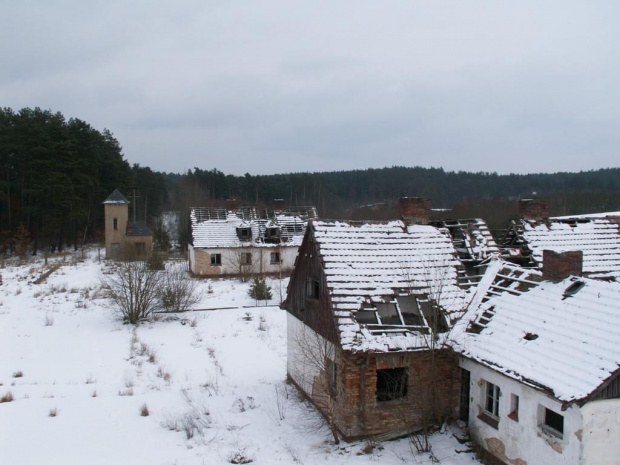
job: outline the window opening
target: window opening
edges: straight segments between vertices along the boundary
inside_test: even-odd
[[[117,218],[113,218],[113,228],[114,230],[118,230],[118,220]]]
[[[544,415],[542,427],[544,431],[553,435],[561,439],[564,431],[563,424],[564,417],[561,415],[547,408],[544,408]]]
[[[252,253],[247,252],[243,252],[241,256],[241,265],[251,265],[252,263]]]
[[[307,282],[307,297],[318,300],[320,296],[320,284],[318,280],[310,279]]]
[[[398,312],[395,302],[388,303],[380,303],[376,304],[377,310],[382,324],[391,325],[402,325],[403,323]]]
[[[375,311],[371,308],[372,309],[364,309],[360,310],[355,313],[355,317],[356,321],[360,324],[378,324],[377,316]]]
[[[280,253],[278,252],[271,252],[270,255],[270,260],[271,264],[277,264],[281,263]]]
[[[407,396],[407,373],[405,368],[394,368],[392,369],[385,369],[377,370],[377,389],[376,393],[377,401],[386,401],[404,398]]]
[[[510,414],[507,416],[517,422],[519,421],[519,396],[514,394],[511,394],[511,401]]]
[[[210,257],[211,262],[211,266],[221,266],[221,254],[217,253],[219,254],[211,254],[211,259]]]

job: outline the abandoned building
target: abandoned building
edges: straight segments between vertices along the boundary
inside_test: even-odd
[[[229,201],[226,208],[195,207],[190,210],[190,242],[188,246],[190,271],[196,276],[248,276],[258,274],[280,274],[288,276],[293,268],[296,256],[309,220],[317,218],[315,207],[295,207],[283,208],[283,204],[271,212],[259,213],[255,207],[239,207],[235,201]]]
[[[106,258],[118,259],[124,256],[145,256],[151,254],[153,247],[153,233],[144,222],[139,221],[135,221],[135,211],[134,214],[134,221],[129,222],[129,206],[131,202],[116,188],[113,193],[103,202],[104,207],[105,227],[105,238]]]
[[[312,222],[306,232],[290,282],[286,303],[288,331],[288,376],[313,402],[325,416],[333,430],[346,439],[379,436],[398,436],[421,427],[439,417],[452,416],[456,413],[460,381],[456,358],[446,345],[448,332],[466,305],[466,293],[458,284],[460,264],[448,233],[429,225],[407,225],[400,220],[386,223],[356,224],[337,222]]]
[[[466,328],[460,336],[455,335],[452,345],[461,356],[461,419],[468,421],[471,437],[486,450],[486,457],[491,463],[512,464],[615,464],[620,456],[620,347],[620,313],[617,308],[620,297],[620,283],[596,280],[579,276],[578,252],[569,252],[566,259],[559,253],[545,251],[543,273],[496,260],[489,265],[466,314],[456,328]]]
[[[504,258],[527,267],[542,267],[543,250],[552,250],[558,252],[578,250],[583,252],[583,275],[595,278],[620,280],[620,212],[603,213],[571,216],[549,217],[549,208],[547,203],[539,200],[520,200],[519,205],[519,220],[512,222],[501,245]]]

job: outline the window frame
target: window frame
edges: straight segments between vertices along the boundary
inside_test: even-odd
[[[483,409],[484,413],[491,417],[495,419],[499,419],[500,411],[499,406],[501,394],[501,388],[497,385],[486,380],[484,386],[484,398]]]
[[[309,277],[306,283],[306,298],[314,300],[319,300],[321,293],[321,288],[320,281],[316,279]]]
[[[378,369],[376,371],[377,380],[376,385],[376,399],[377,403],[402,400],[407,398],[408,384],[408,371],[406,367],[396,367],[398,368]]]
[[[270,264],[272,264],[277,265],[282,263],[281,258],[280,252],[271,252],[270,255]]]
[[[240,257],[240,261],[242,266],[251,266],[252,264],[252,258],[253,254],[250,252],[242,252]]]
[[[543,432],[557,439],[562,440],[564,437],[564,415],[558,413],[553,410],[548,408],[544,406],[541,406],[541,420],[539,425]],[[554,421],[549,418],[555,416],[555,421],[561,421],[561,430],[557,429],[555,425],[553,425]]]
[[[210,266],[221,266],[222,262],[222,258],[221,253],[213,253],[215,254],[210,254]]]
[[[118,218],[114,217],[116,218],[113,218],[113,228],[114,230],[118,230]]]

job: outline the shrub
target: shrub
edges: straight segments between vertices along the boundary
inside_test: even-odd
[[[14,399],[12,392],[8,391],[9,392],[6,392],[4,396],[0,397],[0,403],[12,402]]]
[[[140,415],[144,417],[149,416],[150,413],[148,408],[146,404],[147,403],[143,404],[140,410]]]
[[[250,288],[249,293],[250,296],[257,300],[267,300],[272,298],[271,288],[268,286],[264,277],[255,277]]]
[[[158,293],[159,307],[166,312],[183,312],[188,310],[199,301],[199,297],[196,291],[196,283],[189,275],[182,264],[177,264],[171,266],[163,276],[161,285]]]

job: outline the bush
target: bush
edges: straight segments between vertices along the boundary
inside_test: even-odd
[[[255,277],[249,291],[250,296],[257,300],[267,300],[272,298],[271,288],[268,286],[264,277]]]
[[[179,264],[171,266],[163,276],[161,285],[158,293],[159,307],[166,312],[183,312],[188,310],[199,301],[199,297],[196,292],[196,283],[189,275],[185,269],[185,265]]]
[[[150,317],[157,302],[157,297],[161,280],[161,273],[150,269],[145,261],[128,261],[119,263],[114,274],[103,278],[103,284],[108,288],[110,296],[117,305],[124,321],[132,324],[136,324]]]

